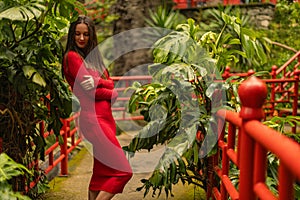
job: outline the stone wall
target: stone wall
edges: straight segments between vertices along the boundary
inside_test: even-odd
[[[256,27],[264,29],[267,29],[269,26],[274,17],[275,10],[275,6],[272,4],[253,4],[255,5],[244,6],[240,6],[241,11],[243,15],[246,15],[250,17],[250,22]]]

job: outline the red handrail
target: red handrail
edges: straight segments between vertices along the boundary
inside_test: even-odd
[[[270,94],[266,101],[264,106],[265,112],[267,116],[273,116],[277,113],[281,116],[286,114],[290,115],[295,116],[299,115],[298,110],[299,85],[299,78],[300,70],[298,69],[300,65],[300,51],[290,59],[278,70],[276,66],[272,66],[272,70],[270,73],[270,79],[261,79],[267,84]],[[226,79],[230,77],[235,76],[242,78],[246,78],[256,73],[252,70],[250,70],[246,73],[230,73],[230,67],[226,67],[222,76],[223,79]],[[284,106],[280,106],[280,108],[276,108],[280,103],[292,105],[290,109],[282,108]],[[296,62],[293,67],[293,71],[287,71],[287,67],[293,63],[295,60]],[[296,134],[296,123],[295,121],[291,131]],[[280,72],[283,75],[279,76]]]
[[[114,80],[115,84],[115,88],[118,92],[119,95],[116,101],[112,107],[112,111],[114,115],[114,119],[117,121],[138,120],[144,120],[143,116],[132,116],[127,113],[125,105],[129,100],[132,93],[133,92],[128,91],[127,93],[124,93],[128,87],[132,86],[133,81],[138,81],[142,84],[144,84],[151,83],[152,77],[153,76],[119,76],[121,77],[113,76],[115,77],[110,77]]]
[[[300,51],[296,52],[298,53],[294,53],[296,54],[293,56],[284,64],[278,69],[276,69],[276,73],[274,74],[279,75],[281,73],[283,73],[283,77],[286,78],[286,71],[287,67],[293,63],[293,62],[297,60],[297,62],[294,66],[294,69],[297,69],[299,67],[300,61]],[[289,75],[292,76],[293,76],[293,74]],[[275,67],[277,68],[276,65]]]
[[[224,140],[225,130],[223,129],[218,145],[222,150],[222,168],[219,167],[217,158],[218,154],[212,158],[211,162],[213,167],[212,168],[221,179],[222,181],[221,188],[217,188],[213,183],[215,182],[210,174],[210,182],[207,193],[209,197],[212,193],[217,197],[224,198],[225,193],[230,195],[234,199],[240,198],[240,193],[230,182],[229,175],[229,160],[239,167],[242,167],[243,159],[245,155],[242,151],[242,146],[246,146],[251,159],[246,165],[252,166],[254,163],[262,169],[266,168],[259,159],[264,161],[266,149],[273,151],[273,153],[277,154],[280,148],[286,149],[283,144],[279,144],[274,150],[268,146],[270,142],[265,142],[264,140],[273,142],[277,144],[279,139],[274,139],[273,138],[273,134],[280,134],[271,130],[272,137],[266,137],[263,139],[259,139],[256,133],[252,133],[251,126],[263,133],[263,132],[270,131],[258,122],[253,122],[248,119],[245,123],[245,119],[241,117],[236,113],[224,110],[221,110],[217,113],[221,120],[227,119],[226,120],[228,124],[228,134],[227,141]],[[53,145],[46,149],[47,162],[49,163],[45,170],[46,175],[48,173],[61,162],[61,175],[68,175],[68,155],[82,140],[80,132],[76,140],[75,134],[79,131],[76,122],[80,113],[76,113],[68,119],[62,120],[64,125],[61,131],[61,134],[64,140],[64,144],[60,145],[57,140]],[[121,117],[115,119],[117,120],[142,119],[142,116],[138,116],[134,118],[125,116],[125,107],[124,102],[129,100],[129,96],[124,96],[123,91],[131,85],[133,81],[137,81],[138,80],[145,83],[151,82],[152,78],[151,76],[133,76],[125,77],[111,77],[115,82],[120,95],[116,103],[118,107],[113,107],[113,112],[123,112]],[[295,167],[300,168],[297,161],[294,166],[290,164],[286,156],[278,154],[279,158],[283,160],[283,164],[279,169],[285,173],[291,174],[299,179],[299,172]],[[268,193],[265,192],[264,177],[256,174],[266,174],[262,172],[251,172],[256,177],[255,182],[254,191],[257,196]],[[286,139],[282,140],[280,136],[274,136],[274,138],[280,138],[280,141],[288,141],[293,151],[293,156],[299,156],[299,147],[291,141]],[[257,146],[255,151],[262,152],[253,154],[253,148],[248,148],[248,143],[243,142],[244,145],[241,145],[241,135],[246,135],[246,140],[250,140],[250,145],[255,139],[255,143],[251,146]],[[50,132],[44,132],[45,127],[42,121],[40,129],[41,134],[47,137],[54,133]],[[281,172],[280,179],[284,183],[290,184],[290,177],[289,175],[286,181]],[[54,151],[59,151],[61,155],[57,158],[54,157]],[[264,80],[267,84],[276,82],[279,80]],[[280,186],[280,190],[286,191],[285,186]],[[71,143],[68,148],[68,138],[71,139]],[[257,170],[258,168],[253,166],[251,170]],[[242,181],[242,188],[249,187],[248,185],[244,186]],[[238,137],[238,141],[235,145],[235,138]],[[38,167],[38,161],[35,161],[36,167]],[[252,157],[259,161],[254,162]],[[32,188],[35,184],[34,182],[31,184]],[[249,178],[251,174],[246,173]],[[254,73],[250,71],[248,75]],[[261,95],[251,95],[255,97]],[[257,154],[263,158],[258,158]],[[74,122],[74,126],[70,125]],[[294,157],[291,161],[295,161]],[[244,178],[246,181],[248,178]]]
[[[68,155],[82,142],[83,138],[78,125],[78,119],[81,112],[77,112],[72,114],[69,118],[61,120],[63,124],[60,134],[63,139],[63,143],[59,144],[58,137],[52,145],[45,150],[46,161],[42,162],[40,160],[36,160],[30,164],[29,168],[33,167],[37,169],[42,165],[44,165],[43,171],[46,175],[50,173],[56,167],[60,165],[60,175],[64,176],[68,176]],[[139,81],[142,83],[151,83],[152,77],[150,76],[125,76],[121,77],[112,77],[116,84],[116,89],[119,93],[120,97],[117,98],[118,106],[112,108],[113,113],[122,112],[121,117],[116,117],[115,119],[116,121],[121,120],[142,120],[144,116],[138,116],[130,117],[126,116],[125,103],[129,100],[130,96],[124,96],[124,92],[128,87],[132,85],[133,81]],[[39,126],[40,134],[44,136],[45,140],[49,136],[54,134],[53,131],[48,132],[47,130],[45,133],[45,121],[40,121]],[[30,183],[30,188],[33,188],[39,180],[39,176],[38,178]],[[0,138],[0,149],[2,146],[2,138]],[[59,154],[58,157],[54,155]]]
[[[250,200],[258,198],[265,199],[294,200],[294,190],[293,185],[296,180],[300,180],[300,144],[276,131],[262,124],[260,121],[264,116],[263,109],[263,105],[267,95],[267,88],[265,83],[256,77],[252,76],[241,84],[238,91],[242,104],[240,113],[236,113],[231,111],[222,109],[217,112],[217,115],[220,119],[219,128],[222,132],[219,139],[218,144],[219,149],[218,153],[210,158],[210,170],[220,178],[220,187],[216,179],[211,173],[207,190],[207,199],[228,199],[228,195],[233,199]],[[265,183],[266,179],[267,164],[267,152],[271,152],[280,160],[279,171],[279,196],[275,196],[268,188]],[[239,178],[239,185],[237,190],[230,180],[229,171],[229,165],[230,161],[236,165],[240,171]],[[224,119],[228,128],[228,137],[225,137],[225,128],[223,125]],[[219,157],[222,161],[222,167],[219,167]],[[250,99],[248,93],[252,93],[252,97]],[[237,145],[235,143],[237,136]]]
[[[42,162],[38,159],[32,162],[28,168],[32,168],[33,167],[37,169],[43,165],[43,170],[46,175],[50,173],[56,167],[60,165],[60,175],[64,176],[68,175],[68,156],[71,151],[83,140],[82,136],[78,128],[77,122],[80,112],[72,114],[72,116],[66,119],[62,119],[63,126],[61,130],[60,129],[60,134],[63,139],[63,143],[60,144],[57,137],[55,142],[49,147],[45,150],[45,156],[46,160]],[[45,139],[52,135],[54,135],[53,131],[48,132],[47,130],[45,133],[45,122],[41,121],[39,124],[39,128],[40,134],[44,136]],[[31,182],[29,188],[25,189],[33,188],[38,182],[40,177],[38,177]],[[71,139],[71,143],[67,143],[69,138]],[[77,138],[74,134],[78,133]],[[57,157],[56,154],[60,154]]]
[[[60,163],[61,163],[60,167],[60,171],[61,175],[68,175],[68,155],[82,140],[82,136],[79,130],[78,129],[77,122],[78,116],[79,118],[79,113],[74,113],[71,117],[66,119],[62,119],[63,126],[60,132],[60,134],[63,139],[63,143],[59,144],[58,138],[57,138],[55,143],[50,146],[45,152],[45,156],[47,156],[48,165],[44,168],[45,174],[47,174],[56,167]],[[46,139],[49,135],[53,135],[53,132],[44,132],[44,128],[42,127],[39,129]],[[56,158],[55,155],[55,151],[59,152],[60,155]],[[72,143],[68,143],[68,138],[70,138]],[[78,132],[78,135],[76,139],[75,134],[76,133],[77,133]],[[41,122],[42,124],[45,122]],[[58,147],[60,148],[58,151]],[[75,124],[70,124],[73,123]]]

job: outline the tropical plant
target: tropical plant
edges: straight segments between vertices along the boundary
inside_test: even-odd
[[[232,69],[239,71],[246,71],[250,69],[255,69],[256,71],[260,71],[264,69],[263,67],[267,62],[267,61],[270,56],[270,51],[271,41],[266,37],[258,31],[255,31],[251,26],[249,22],[249,16],[245,15],[242,15],[240,10],[236,8],[230,6],[226,7],[220,6],[216,9],[208,9],[202,12],[198,17],[200,22],[200,26],[202,34],[211,32],[225,32],[223,39],[225,40],[228,38],[236,38],[240,40],[240,44],[225,44],[225,45],[229,46],[229,49],[234,51],[237,50],[247,55],[236,55],[234,59],[238,59],[238,62],[227,63]],[[224,14],[232,16],[231,19],[224,19]],[[224,44],[221,43],[219,45],[216,43],[219,47]],[[227,64],[224,61],[222,65]],[[240,24],[237,26],[233,24]],[[216,38],[214,35],[214,41]]]
[[[285,0],[279,0],[276,5],[275,16],[276,14],[275,19],[274,21],[284,26],[288,25],[288,24],[293,27],[299,25],[300,21],[299,17],[300,13],[300,4]],[[288,16],[290,17],[287,17]]]
[[[60,130],[62,126],[60,119],[69,117],[72,109],[71,93],[60,72],[63,48],[59,39],[66,34],[68,23],[77,17],[77,11],[73,10],[85,9],[80,4],[74,0],[61,1],[57,0],[34,0],[28,1],[22,0],[5,0],[0,3],[0,77],[1,84],[0,89],[0,109],[1,113],[0,118],[0,136],[3,140],[3,151],[17,162],[27,166],[40,157],[44,159],[44,150],[45,142],[38,123],[43,120],[46,122],[48,131],[53,131],[60,139]],[[16,191],[24,191],[26,185],[35,178],[29,177],[26,174],[20,177],[15,177],[10,181]],[[39,176],[39,172],[35,172],[34,176]]]
[[[20,194],[22,193],[16,192],[14,191],[9,183],[10,180],[14,177],[16,177],[20,175],[23,175],[25,172],[32,175],[30,171],[24,166],[12,160],[7,154],[1,152],[0,157],[0,198],[4,200],[14,199],[25,200],[29,200],[31,199],[27,196]]]
[[[290,1],[283,0],[279,0],[276,4],[275,12],[274,17],[269,29],[264,31],[264,34],[273,41],[273,45],[271,57],[269,65],[271,66],[274,65],[281,66],[298,51],[300,50],[300,42],[297,38],[300,33],[300,25],[299,27],[300,19],[300,4],[296,2],[294,4]]]
[[[300,133],[293,133],[286,130],[285,130],[287,126],[292,127],[296,125],[299,126],[300,122],[300,117],[298,116],[287,116],[285,117],[275,116],[270,119],[264,122],[264,124],[289,137],[294,140],[300,144]],[[268,165],[267,178],[266,183],[270,189],[274,194],[278,195],[278,177],[279,159],[271,153],[268,153]],[[300,198],[300,188],[299,184],[295,184],[294,186],[295,190],[295,198],[298,199]]]
[[[240,20],[236,17],[221,13],[224,26],[219,33],[209,32],[202,34],[200,29],[192,19],[188,19],[187,23],[178,25],[176,29],[157,41],[154,46],[153,54],[155,64],[149,66],[149,73],[153,79],[152,83],[145,85],[135,84],[130,88],[134,90],[128,105],[128,112],[132,113],[138,111],[142,114],[148,123],[141,130],[124,149],[134,155],[134,152],[144,149],[151,150],[156,145],[165,145],[166,149],[150,178],[142,180],[143,186],[138,189],[145,189],[144,195],[148,194],[152,187],[154,196],[158,190],[158,196],[164,190],[167,196],[172,193],[172,186],[180,180],[184,183],[192,183],[206,189],[207,181],[207,157],[215,152],[215,146],[218,136],[216,121],[214,114],[220,107],[229,106],[233,109],[237,109],[234,102],[237,102],[237,96],[232,101],[232,97],[236,92],[236,85],[221,81],[220,73],[226,64],[239,62],[237,55],[245,57],[256,54],[257,59],[265,59],[263,48],[257,43],[256,39],[250,36],[251,32],[245,30],[241,27]],[[229,25],[234,33],[224,31]]]
[[[170,29],[174,30],[178,24],[183,23],[186,19],[186,17],[179,13],[181,12],[177,11],[172,10],[174,9],[169,9],[165,7],[161,6],[159,6],[156,11],[151,11],[153,10],[149,9],[149,18],[145,18],[145,21],[149,26],[154,27],[159,27],[163,28]]]

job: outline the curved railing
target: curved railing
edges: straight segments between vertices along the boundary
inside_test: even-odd
[[[273,66],[268,78],[261,78],[266,83],[268,88],[269,94],[264,105],[264,109],[267,117],[271,117],[275,115],[284,116],[290,115],[293,116],[299,116],[298,105],[299,92],[300,58],[300,51],[298,51],[284,64],[281,67]],[[230,67],[226,67],[224,72],[222,75],[223,79],[226,79],[230,77],[235,76],[242,78],[246,78],[256,73],[252,69],[247,72],[241,73],[230,73]],[[296,122],[294,122],[294,126],[292,128],[292,132],[296,134]]]
[[[149,76],[112,76],[114,77],[110,77],[114,80],[115,84],[115,88],[119,95],[116,101],[112,107],[112,111],[114,116],[114,119],[117,121],[136,120],[140,120],[143,119],[143,116],[135,116],[129,115],[126,111],[126,103],[128,102],[133,91],[128,90],[129,87],[132,86],[133,82],[137,81],[141,84],[144,84],[151,83],[153,77]]]
[[[282,181],[289,186],[292,180],[299,177],[299,173],[300,167],[299,160],[292,158],[294,156],[300,156],[300,152],[299,145],[276,132],[264,126],[258,121],[245,119],[238,114],[223,110],[219,110],[218,114],[221,120],[226,120],[228,124],[228,139],[224,140],[225,129],[223,130],[218,143],[220,149],[219,154],[213,157],[212,162],[214,167],[212,168],[221,179],[221,188],[216,187],[212,173],[210,176],[210,185],[207,192],[208,196],[214,194],[217,199],[224,194],[230,195],[233,200],[237,198],[242,199],[240,195],[241,191],[250,189],[243,185],[243,172],[241,171],[242,183],[238,192],[231,184],[228,176],[229,164],[229,160],[239,167],[244,162],[242,158],[246,155],[243,151],[249,152],[249,149],[244,150],[239,144],[235,145],[235,139],[237,135],[240,141],[241,134],[247,135],[243,137],[248,139],[250,143],[242,142],[246,146],[259,146],[256,148],[263,152],[269,150],[278,155],[284,164],[280,173],[287,173],[288,182]],[[77,122],[80,113],[74,113],[70,118],[62,120],[63,126],[60,132],[64,142],[61,145],[57,140],[49,147],[45,150],[46,161],[42,162],[45,174],[49,173],[56,167],[60,166],[60,175],[68,175],[68,163],[69,155],[83,139],[78,129]],[[151,82],[152,76],[133,76],[125,77],[112,77],[116,84],[116,89],[119,93],[117,100],[112,109],[115,116],[115,120],[139,120],[143,118],[142,116],[131,116],[126,112],[125,105],[129,100],[131,93],[129,92],[123,93],[135,80],[145,84]],[[262,170],[265,170],[265,165],[256,163],[263,161],[255,161],[257,158],[256,151],[251,150],[250,160],[247,161],[252,170],[258,170],[256,165],[260,165]],[[256,185],[252,195],[259,195],[254,192],[260,193],[266,190],[263,177],[259,177],[259,181]],[[52,132],[45,132],[44,122],[40,122],[40,129],[41,133],[46,138],[53,134]],[[286,149],[286,145],[289,146],[289,150],[293,151],[293,155],[280,154],[280,149]],[[222,168],[219,169],[217,161],[222,153]],[[41,167],[41,162],[37,160],[34,164],[36,168]],[[275,80],[263,80],[267,84],[273,84]],[[260,159],[265,160],[265,154],[259,154]],[[36,181],[32,181],[31,187],[35,186]],[[246,75],[248,76],[255,73],[251,71]],[[297,85],[300,78],[295,78]],[[259,134],[267,132],[263,137]],[[282,176],[279,180],[286,180]],[[266,172],[254,172],[261,174]],[[253,187],[255,182],[251,181]],[[259,133],[255,133],[257,129]],[[278,141],[286,141],[284,143]],[[250,163],[255,163],[255,166]],[[255,93],[247,92],[253,94]],[[1,145],[1,137],[0,140]]]
[[[267,95],[267,88],[264,82],[253,76],[248,79],[241,84],[238,91],[240,96],[242,105],[240,113],[237,113],[223,109],[218,111],[220,136],[218,140],[218,153],[210,158],[209,181],[207,192],[207,199],[228,199],[229,196],[232,199],[250,200],[257,199],[267,199],[294,200],[294,184],[296,180],[300,181],[300,144],[278,132],[262,124],[260,120],[264,118],[263,105]],[[278,183],[279,187],[278,196],[275,196],[266,185],[267,163],[267,152],[273,153],[280,161]],[[236,165],[240,172],[238,181],[239,183],[237,187],[231,182],[229,172],[229,163]],[[248,94],[253,94],[250,99]]]

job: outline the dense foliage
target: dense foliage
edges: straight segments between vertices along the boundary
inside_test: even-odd
[[[228,15],[222,12],[221,17],[224,26],[217,32],[210,31],[203,33],[201,29],[192,19],[188,19],[186,23],[177,25],[176,29],[157,41],[154,46],[153,55],[155,64],[149,66],[149,72],[153,79],[152,84],[142,85],[137,83],[132,87],[135,91],[131,97],[128,107],[130,112],[140,111],[148,123],[134,138],[128,146],[123,148],[127,151],[133,153],[142,149],[152,150],[156,145],[165,145],[166,149],[150,178],[142,180],[143,185],[140,189],[145,188],[145,196],[153,188],[153,196],[158,191],[159,196],[164,189],[167,196],[172,194],[172,185],[181,181],[195,184],[206,189],[207,181],[207,156],[213,153],[217,139],[216,122],[214,114],[218,108],[230,105],[238,105],[235,99],[230,98],[236,95],[236,87],[228,82],[220,84],[214,80],[221,79],[220,74],[224,67],[229,63],[240,63],[239,56],[246,58],[254,57],[260,62],[265,62],[265,52],[260,42],[251,36],[253,32],[242,26],[241,21],[238,17]]]
[[[145,196],[153,189],[153,196],[159,191],[158,196],[164,189],[168,197],[172,190],[172,184],[177,184],[179,180],[198,185],[205,188],[207,183],[207,161],[201,154],[205,148],[212,150],[209,154],[214,153],[214,147],[206,146],[216,138],[214,115],[214,108],[218,107],[213,100],[217,97],[216,103],[221,99],[227,101],[225,105],[232,109],[240,107],[237,98],[224,98],[223,94],[227,97],[237,97],[236,90],[238,82],[232,84],[229,80],[222,85],[215,85],[209,75],[221,73],[225,66],[229,65],[240,71],[244,71],[248,69],[263,70],[266,65],[270,66],[270,59],[274,54],[274,46],[284,47],[264,36],[266,32],[255,30],[249,26],[247,17],[238,15],[229,15],[240,12],[234,12],[229,6],[220,10],[215,9],[208,11],[207,16],[212,22],[208,24],[200,23],[200,26],[196,25],[189,19],[187,24],[181,24],[177,26],[176,30],[157,41],[153,52],[155,65],[149,66],[149,72],[153,77],[154,83],[142,86],[137,83],[132,87],[135,91],[131,98],[129,105],[129,112],[141,111],[148,123],[124,150],[135,152],[141,149],[146,149],[150,151],[157,145],[166,145],[166,150],[150,178],[142,180],[143,184],[139,189],[145,189]],[[277,178],[278,160],[271,153],[268,157],[269,166],[267,184],[276,195],[278,179]],[[276,122],[276,128],[282,129],[286,123],[290,123],[296,118],[287,118],[281,119],[277,117],[265,123],[272,127]],[[160,19],[157,14],[152,16],[152,25],[162,26],[167,23],[156,19],[169,21],[167,17]],[[237,184],[234,179],[238,180],[238,170],[231,166],[231,179]],[[297,26],[299,18],[295,19],[289,18],[289,22]],[[299,16],[292,6],[288,10],[295,16]],[[299,188],[296,184],[296,197],[299,197]],[[191,93],[198,97],[198,101],[190,97]],[[222,96],[217,95],[212,91],[221,91]],[[298,134],[292,136],[295,140],[299,141]],[[160,10],[158,14],[164,13]]]
[[[289,1],[283,0],[279,0],[276,5],[274,19],[269,29],[264,31],[264,34],[273,41],[282,44],[288,48],[282,47],[284,46],[273,45],[271,57],[269,65],[274,65],[281,66],[290,58],[295,54],[295,51],[300,51],[300,40],[298,39],[300,34],[300,3],[292,3]]]
[[[61,37],[65,35],[69,22],[77,17],[76,10],[84,8],[74,0],[61,1],[57,0],[33,0],[29,1],[21,0],[5,0],[0,2],[0,80],[1,84],[0,89],[0,109],[1,113],[0,118],[0,136],[3,140],[3,151],[8,154],[11,158],[17,162],[27,166],[40,156],[43,160],[45,142],[38,123],[42,120],[46,121],[48,131],[53,131],[58,137],[62,126],[60,119],[69,117],[72,110],[71,94],[68,86],[62,77],[60,72],[63,53],[63,47],[60,42]],[[14,190],[20,191],[24,191],[26,185],[35,178],[25,172],[25,175],[11,180]],[[34,176],[39,176],[40,171],[35,171]]]
[[[16,177],[20,175],[23,175],[25,172],[29,174],[31,173],[26,167],[20,164],[13,161],[7,154],[3,153],[1,154],[0,155],[0,186],[1,190],[0,191],[0,195],[1,199],[14,199],[25,200],[29,200],[30,198],[18,192],[15,192],[9,182],[13,177]]]
[[[169,29],[176,29],[176,26],[181,23],[185,23],[184,22],[186,19],[187,18],[183,15],[178,12],[180,11],[175,11],[170,8],[167,8],[163,6],[160,6],[156,9],[158,10],[152,11],[153,10],[149,9],[149,19],[147,18],[145,18],[145,22],[148,23],[146,24],[152,27],[159,27]]]
[[[222,19],[222,13],[225,13],[229,15],[236,16],[240,23],[242,28],[241,32],[245,32],[247,36],[252,38],[253,43],[248,43],[245,41],[250,41],[246,38],[241,38],[243,45],[239,46],[239,50],[244,52],[248,56],[239,55],[235,56],[238,58],[238,62],[223,63],[224,66],[229,65],[233,71],[245,72],[250,69],[254,69],[256,71],[260,71],[264,70],[264,66],[269,64],[268,60],[269,60],[271,52],[271,41],[266,37],[261,32],[256,30],[250,23],[250,17],[242,14],[240,9],[230,6],[221,6],[221,4],[218,8],[208,9],[203,11],[199,14],[198,18],[200,25],[201,30],[203,34],[207,32],[218,32],[223,31],[227,33],[233,34],[233,37],[241,37],[238,31],[231,30],[237,28],[229,26],[224,26],[225,22]],[[231,44],[227,44],[233,46],[232,50],[238,48]],[[245,44],[253,47],[246,47]],[[257,45],[258,49],[255,48]]]

